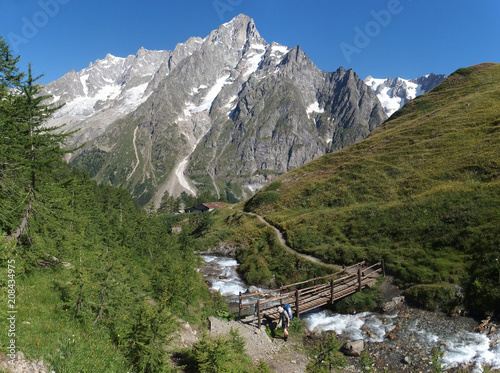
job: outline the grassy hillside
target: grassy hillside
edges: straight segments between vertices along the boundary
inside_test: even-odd
[[[385,259],[389,270],[407,290],[408,297],[430,308],[454,309],[464,303],[473,311],[491,313],[500,311],[500,64],[483,64],[458,70],[434,90],[410,102],[365,140],[344,150],[323,157],[285,175],[248,201],[245,208],[263,215],[286,235],[288,242],[295,250],[314,255],[330,263],[347,264],[363,259],[374,260]]]
[[[17,206],[23,206],[23,196],[15,194],[22,187],[7,178],[0,181],[0,201],[4,214],[0,220],[0,266],[2,273],[0,282],[2,311],[0,325],[3,330],[8,330],[7,286],[15,290],[16,330],[16,348],[31,359],[43,360],[58,372],[83,372],[168,371],[168,357],[163,349],[182,320],[198,324],[222,306],[217,304],[218,298],[210,295],[202,277],[195,269],[198,264],[188,226],[182,235],[171,235],[169,222],[160,218],[150,217],[134,202],[128,192],[112,187],[98,185],[87,176],[58,162],[53,165],[53,170],[41,177],[28,227],[19,241],[6,244],[2,232],[11,233],[13,224],[21,220],[15,212]],[[10,342],[6,332],[0,336],[0,346],[4,352]],[[12,263],[14,277],[7,277],[8,267]]]

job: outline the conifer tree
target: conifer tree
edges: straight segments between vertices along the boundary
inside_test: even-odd
[[[36,181],[37,175],[42,173],[47,170],[54,161],[59,161],[64,154],[69,152],[61,148],[66,138],[73,133],[60,133],[62,126],[46,127],[44,122],[51,117],[55,111],[61,108],[51,106],[44,103],[51,96],[41,95],[41,87],[37,83],[41,76],[34,78],[32,74],[31,65],[29,65],[27,77],[22,83],[21,87],[23,95],[23,99],[20,108],[25,116],[21,118],[23,124],[29,132],[25,134],[29,137],[29,145],[25,142],[25,155],[24,159],[30,173],[31,185],[32,191],[36,190]]]
[[[166,307],[166,302],[162,301],[159,305],[153,306],[147,303],[142,304],[138,309],[134,319],[132,327],[125,337],[122,342],[127,346],[126,355],[129,360],[134,371],[145,373],[166,372],[170,371],[165,350],[165,344],[169,341],[171,333],[176,329],[175,322],[169,311]]]
[[[12,161],[17,158],[13,151],[16,146],[15,137],[16,134],[14,122],[18,114],[16,106],[14,104],[18,95],[20,84],[25,75],[19,72],[17,65],[20,57],[14,57],[11,52],[9,47],[1,36],[0,38],[0,130],[0,178],[3,178],[8,169],[13,168]]]
[[[41,88],[37,83],[40,77],[33,77],[31,65],[29,65],[27,74],[21,73],[18,67],[19,57],[14,57],[4,39],[0,37],[0,178],[15,178],[17,187],[21,185],[24,190],[26,209],[22,220],[17,229],[7,237],[6,241],[19,238],[27,225],[35,198],[35,192],[37,188],[37,179],[45,172],[50,169],[52,163],[61,159],[62,155],[68,152],[60,147],[71,133],[60,133],[61,127],[45,127],[45,122],[58,108],[46,104],[48,97],[41,94]]]
[[[158,214],[169,213],[176,213],[180,208],[181,203],[180,198],[176,198],[170,195],[168,191],[165,191],[164,195],[163,196],[159,207],[157,211]]]

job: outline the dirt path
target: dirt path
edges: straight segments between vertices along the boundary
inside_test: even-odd
[[[339,266],[322,262],[321,260],[315,257],[305,254],[300,253],[288,246],[281,232],[275,227],[265,220],[265,218],[257,214],[253,213],[245,213],[255,217],[260,221],[270,227],[276,232],[278,239],[280,243],[287,251],[293,255],[295,255],[319,265],[333,269],[337,271],[341,269]]]
[[[271,339],[267,334],[264,326],[259,330],[254,323],[253,317],[237,321],[224,321],[214,318],[210,318],[210,333],[215,336],[222,335],[226,335],[231,329],[238,330],[240,334],[246,341],[245,348],[248,355],[257,363],[262,360],[266,362],[272,370],[278,373],[303,373],[308,362],[308,358],[302,350],[302,342],[300,336],[292,336],[286,343],[281,339],[275,338]]]

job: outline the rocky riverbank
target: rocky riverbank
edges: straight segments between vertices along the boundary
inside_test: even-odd
[[[365,349],[379,372],[385,368],[392,372],[433,372],[432,360],[433,354],[442,353],[442,363],[448,372],[458,372],[460,368],[478,372],[483,364],[500,370],[500,331],[494,327],[484,329],[482,334],[477,331],[479,322],[471,318],[463,317],[450,317],[444,314],[412,308],[405,304],[399,290],[388,281],[381,287],[387,303],[383,313],[366,313],[354,315],[335,314],[327,310],[320,310],[301,316],[309,330],[304,338],[305,344],[313,344],[318,338],[322,331],[333,332],[345,341],[363,340]],[[211,285],[222,293],[230,303],[235,301],[235,297],[239,291],[245,292],[247,287],[235,271],[238,265],[234,258],[205,256],[206,266],[202,271]],[[348,358],[350,365],[346,372],[360,371],[359,358]],[[303,353],[297,352],[302,362],[308,359]],[[252,341],[248,341],[250,349],[255,350]],[[297,351],[303,351],[303,345],[297,345]],[[296,339],[295,343],[302,344]]]
[[[412,308],[405,306],[400,312],[396,320],[394,329],[389,333],[383,343],[369,345],[369,350],[376,359],[380,359],[389,366],[402,368],[407,371],[432,372],[430,359],[436,350],[443,353],[442,362],[449,372],[458,372],[461,368],[470,371],[480,371],[481,365],[488,365],[496,369],[500,369],[500,345],[498,341],[500,335],[494,327],[490,332],[479,333],[477,320],[465,317],[449,317],[443,314]]]
[[[390,312],[378,313],[365,313],[354,315],[335,314],[326,310],[317,311],[303,316],[309,331],[305,341],[310,344],[323,332],[335,333],[342,341],[363,341],[364,349],[380,372],[385,368],[392,372],[433,372],[432,357],[441,356],[441,364],[448,372],[469,371],[480,372],[482,364],[500,370],[500,333],[496,324],[490,320],[480,328],[477,320],[465,317],[450,317],[444,314],[409,307],[402,302]],[[360,367],[358,358],[349,358],[351,365]]]
[[[396,372],[427,373],[435,372],[432,359],[433,355],[436,351],[447,351],[448,358],[442,360],[443,368],[452,373],[479,371],[481,364],[481,356],[487,360],[486,345],[480,341],[495,342],[494,333],[482,336],[476,332],[479,323],[471,319],[463,317],[452,318],[445,315],[412,308],[402,303],[391,316],[392,324],[388,325],[386,333],[381,337],[374,333],[371,326],[362,327],[363,333],[367,336],[363,343],[373,366],[374,372]],[[286,343],[280,338],[269,338],[265,332],[265,325],[260,331],[250,317],[242,321],[224,321],[216,319],[211,320],[210,332],[214,335],[226,334],[231,328],[238,329],[245,340],[247,353],[257,362],[263,359],[277,373],[304,372],[309,359],[305,351],[307,347],[312,347],[321,337],[322,330],[305,331],[303,338],[297,335],[291,335],[291,339]],[[347,366],[341,371],[347,373],[361,372],[360,358],[346,356]],[[347,341],[351,339],[349,332],[344,332],[337,335],[340,340]],[[490,358],[500,357],[494,346],[490,346]],[[373,314],[364,314],[357,316],[373,318]],[[325,333],[334,333],[331,329]],[[498,368],[498,362],[492,368]],[[477,355],[475,360],[473,354]]]
[[[439,339],[438,335],[443,336],[459,335],[465,331],[473,332],[477,324],[474,320],[465,318],[450,318],[444,315],[403,306],[394,320],[394,328],[386,334],[385,339],[381,342],[367,342],[367,350],[377,366],[386,367],[393,371],[424,372],[433,372],[432,359],[433,354],[443,351],[447,342]],[[456,363],[452,357],[448,363]]]

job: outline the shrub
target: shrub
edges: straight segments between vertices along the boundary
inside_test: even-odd
[[[143,303],[138,309],[132,320],[132,327],[120,343],[126,348],[126,355],[134,371],[144,373],[164,372],[168,370],[169,365],[164,352],[164,346],[170,335],[176,328],[175,322],[163,304],[159,306],[152,306],[147,303]]]
[[[257,371],[260,373],[271,373],[271,370],[267,363],[261,360],[258,365],[257,367]]]
[[[269,371],[269,367],[262,361],[257,367],[253,367],[253,363],[250,358],[246,355],[244,350],[245,342],[237,330],[232,329],[227,336],[212,337],[206,334],[194,345],[192,350],[185,357],[188,361],[188,371],[193,371],[205,373],[226,372],[264,372]]]
[[[282,186],[282,182],[278,181],[274,181],[276,182],[272,182],[266,189],[266,191],[274,191],[278,189]]]
[[[375,363],[375,359],[369,355],[368,351],[366,350],[365,350],[361,353],[359,361],[361,366],[361,372],[364,373],[372,373],[375,371],[373,367]]]
[[[432,352],[431,361],[432,365],[433,373],[440,373],[444,372],[443,367],[443,359],[444,351],[440,348],[433,348]]]
[[[456,70],[455,73],[463,76],[467,76],[473,73],[473,69],[469,68],[460,68]]]
[[[334,369],[341,368],[346,366],[346,358],[340,351],[343,344],[342,341],[338,340],[335,334],[333,332],[327,336],[326,340],[318,342],[315,349],[312,351],[310,361],[306,367],[306,372],[313,373],[325,373],[330,372]]]
[[[280,199],[280,195],[278,192],[274,191],[265,191],[257,194],[248,201],[245,205],[245,211],[254,211],[258,208],[263,205],[268,205],[279,200]]]
[[[289,331],[293,333],[299,335],[303,332],[304,328],[303,322],[300,318],[294,317],[291,322],[290,324]]]
[[[450,284],[424,284],[420,285],[416,285],[406,290],[406,298],[409,303],[413,303],[425,309],[432,311],[442,311],[452,314],[462,302],[460,290],[458,286]]]

